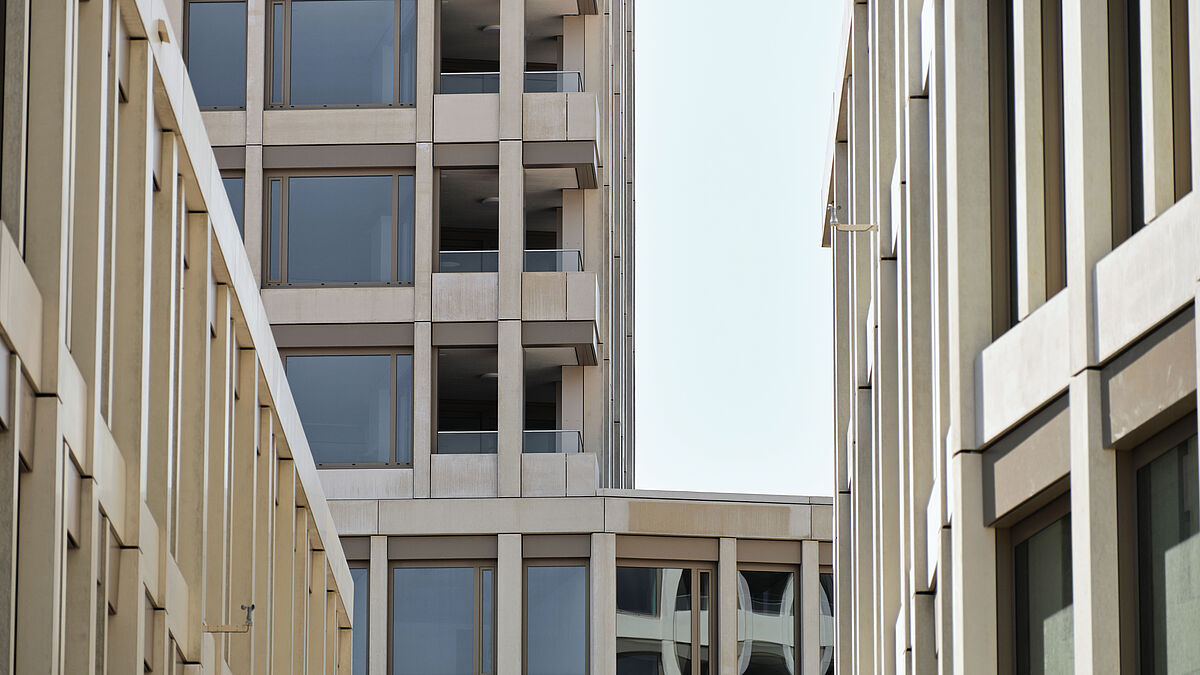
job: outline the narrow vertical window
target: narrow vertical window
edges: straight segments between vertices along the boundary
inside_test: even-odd
[[[416,45],[415,37],[416,31],[416,0],[399,0],[399,63],[398,76],[399,80],[398,101],[401,105],[413,105],[415,101]]]
[[[494,665],[495,643],[495,593],[494,570],[490,568],[483,568],[481,572],[481,624],[480,671],[481,675],[492,675],[495,671]]]
[[[272,6],[272,56],[271,69],[272,79],[271,100],[273,104],[283,103],[283,74],[284,20],[284,7],[282,3],[277,3]]]
[[[239,232],[244,238],[244,178],[241,176],[222,177],[223,185],[228,197]]]
[[[587,671],[587,568],[581,565],[563,566],[527,566],[526,583],[526,675],[585,675]]]
[[[412,444],[413,432],[412,418],[413,396],[413,372],[412,355],[402,354],[396,356],[396,415],[395,462],[402,464],[412,463]]]
[[[1115,246],[1145,226],[1143,199],[1143,148],[1140,20],[1140,0],[1109,0],[1110,88],[1110,105],[1111,117],[1113,242]]]
[[[412,283],[414,279],[414,256],[415,250],[414,239],[415,202],[414,193],[415,177],[410,174],[402,174],[397,177],[398,181],[397,196],[397,270],[396,274],[398,283]]]
[[[795,571],[759,570],[738,570],[738,655],[739,671],[744,675],[769,675],[782,674],[795,675],[798,652],[797,645],[796,604],[798,599],[796,589],[796,575]]]
[[[992,320],[994,337],[1001,335],[1017,322],[1017,290],[1015,204],[1015,150],[1014,115],[1015,108],[1013,46],[1013,9],[1011,0],[989,2],[989,111],[990,143]]]
[[[1074,672],[1072,586],[1071,520],[1069,514],[1052,523],[1016,545],[1013,551],[1015,640],[1015,670],[1018,675],[1028,675],[1053,672]]]
[[[368,646],[369,624],[369,568],[365,565],[357,565],[350,568],[353,585],[354,599],[354,619],[352,635],[352,646],[353,652],[352,659],[353,675],[366,675],[368,671],[368,661],[369,653]]]
[[[1191,165],[1191,131],[1189,53],[1189,39],[1188,0],[1171,0],[1171,28],[1173,123],[1175,197],[1177,201],[1191,191],[1192,184]]]
[[[269,216],[270,226],[269,261],[268,267],[269,269],[268,278],[271,282],[281,280],[280,262],[282,217],[281,213],[282,197],[282,180],[273,178],[270,182],[270,212]]]
[[[1064,141],[1062,38],[1062,0],[1045,0],[1042,4],[1042,62],[1044,187],[1045,209],[1045,293],[1047,300],[1066,286],[1065,154]]]

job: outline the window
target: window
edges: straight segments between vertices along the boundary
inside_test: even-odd
[[[230,203],[238,228],[240,234],[244,237],[244,177],[239,175],[237,176],[223,176],[222,181]]]
[[[314,460],[321,466],[410,465],[412,460],[412,356],[408,354],[373,354],[306,355],[288,354],[285,362],[288,379]]]
[[[246,2],[242,0],[190,0],[186,7],[185,57],[189,75],[198,105],[203,109],[232,108],[244,108],[246,89],[246,33],[247,21]]]
[[[617,628],[616,653],[618,675],[654,675],[665,672],[677,672],[681,675],[707,675],[711,673],[712,651],[712,638],[715,634],[715,613],[712,609],[712,569],[618,566],[616,577]]]
[[[309,175],[269,177],[266,204],[269,237],[266,253],[267,284],[306,285],[358,285],[411,284],[413,279],[413,251],[414,183],[412,174],[391,173],[382,175]]]
[[[453,566],[427,566],[411,563],[392,563],[392,610],[391,675],[490,675],[495,672],[495,569],[493,564]]]
[[[525,659],[527,675],[586,675],[588,664],[588,578],[587,567],[583,565],[539,565],[526,566],[526,595],[525,610],[526,632]]]
[[[412,105],[415,100],[415,56],[416,0],[273,0],[270,5],[269,23],[268,105],[276,107],[343,107]]]
[[[797,659],[798,614],[797,605],[799,598],[796,582],[798,574],[794,568],[763,566],[752,568],[743,568],[738,570],[738,671],[743,675],[795,675]]]
[[[368,641],[369,631],[369,563],[364,562],[351,562],[350,571],[353,584],[354,600],[354,619],[352,637],[352,661],[353,675],[366,675],[368,671],[369,645]]]
[[[1069,507],[1069,500],[1064,499],[1014,529],[1013,536],[1013,620],[1014,672],[1019,675],[1055,672],[1073,672],[1073,631],[1071,522],[1069,513],[1057,514]]]
[[[834,671],[835,648],[834,643],[836,628],[834,621],[834,578],[831,572],[821,572],[819,576],[820,590],[820,620],[819,633],[820,655],[820,666],[818,672],[824,675],[833,675]]]
[[[1138,622],[1140,672],[1144,675],[1185,671],[1197,666],[1183,654],[1196,654],[1194,644],[1198,636],[1194,610],[1194,580],[1200,577],[1200,497],[1200,468],[1197,461],[1197,437],[1195,433],[1195,420],[1187,421],[1191,436],[1172,445],[1139,468],[1136,473],[1137,513]]]

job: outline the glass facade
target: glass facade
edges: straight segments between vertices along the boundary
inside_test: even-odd
[[[586,675],[588,660],[588,579],[587,568],[581,565],[527,566],[526,573],[526,675]]]
[[[1200,578],[1200,468],[1197,461],[1197,436],[1193,437],[1162,454],[1137,471],[1138,560],[1140,671],[1143,675],[1180,672],[1194,672],[1199,666],[1195,644],[1200,638],[1200,626],[1195,612],[1196,580]]]
[[[245,106],[246,84],[246,33],[247,19],[245,0],[200,2],[193,0],[187,4],[186,56],[188,72],[198,105],[202,108],[241,108]]]
[[[286,359],[287,376],[314,460],[320,465],[352,465],[411,464],[412,426],[412,356],[407,354],[355,354],[351,355],[289,355]]]
[[[757,675],[794,675],[798,672],[797,655],[796,605],[798,597],[795,572],[771,570],[738,570],[738,670],[740,674]]]
[[[1015,672],[1019,675],[1037,675],[1053,673],[1074,673],[1071,547],[1071,518],[1067,514],[1014,546],[1014,614]]]
[[[313,107],[411,105],[415,99],[415,50],[416,0],[278,0],[272,4],[270,103],[277,105]]]
[[[711,671],[711,649],[713,632],[711,605],[711,571],[686,568],[665,568],[618,566],[616,578],[617,628],[616,655],[618,675],[653,675],[678,672],[682,675],[708,675]]]

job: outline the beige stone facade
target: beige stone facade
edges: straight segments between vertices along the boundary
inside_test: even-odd
[[[1197,5],[1169,0],[1076,0],[1061,2],[917,1],[846,3],[845,77],[830,134],[829,175],[821,235],[833,258],[837,481],[835,541],[838,667],[844,673],[1190,672],[1199,667],[1196,577],[1200,569],[1196,453],[1197,340],[1194,317],[1200,254],[1192,178],[1196,171]]]
[[[350,673],[353,583],[252,274],[183,65],[179,35],[161,1],[37,1],[5,4],[0,252],[0,428],[3,483],[0,516],[0,673]]]

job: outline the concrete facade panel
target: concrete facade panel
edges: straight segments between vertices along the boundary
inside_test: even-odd
[[[266,146],[287,145],[372,144],[416,143],[415,133],[416,113],[412,108],[363,108],[359,109],[286,110],[266,110],[263,114],[263,133],[262,144]]]
[[[497,459],[495,455],[455,455],[433,454],[431,458],[430,475],[431,497],[494,497],[497,493]]]
[[[500,97],[496,94],[473,94],[469,95],[435,95],[433,104],[434,118],[434,143],[495,142],[499,140]]]
[[[498,317],[498,278],[496,273],[441,273],[433,275],[432,294],[433,321],[496,321]]]

